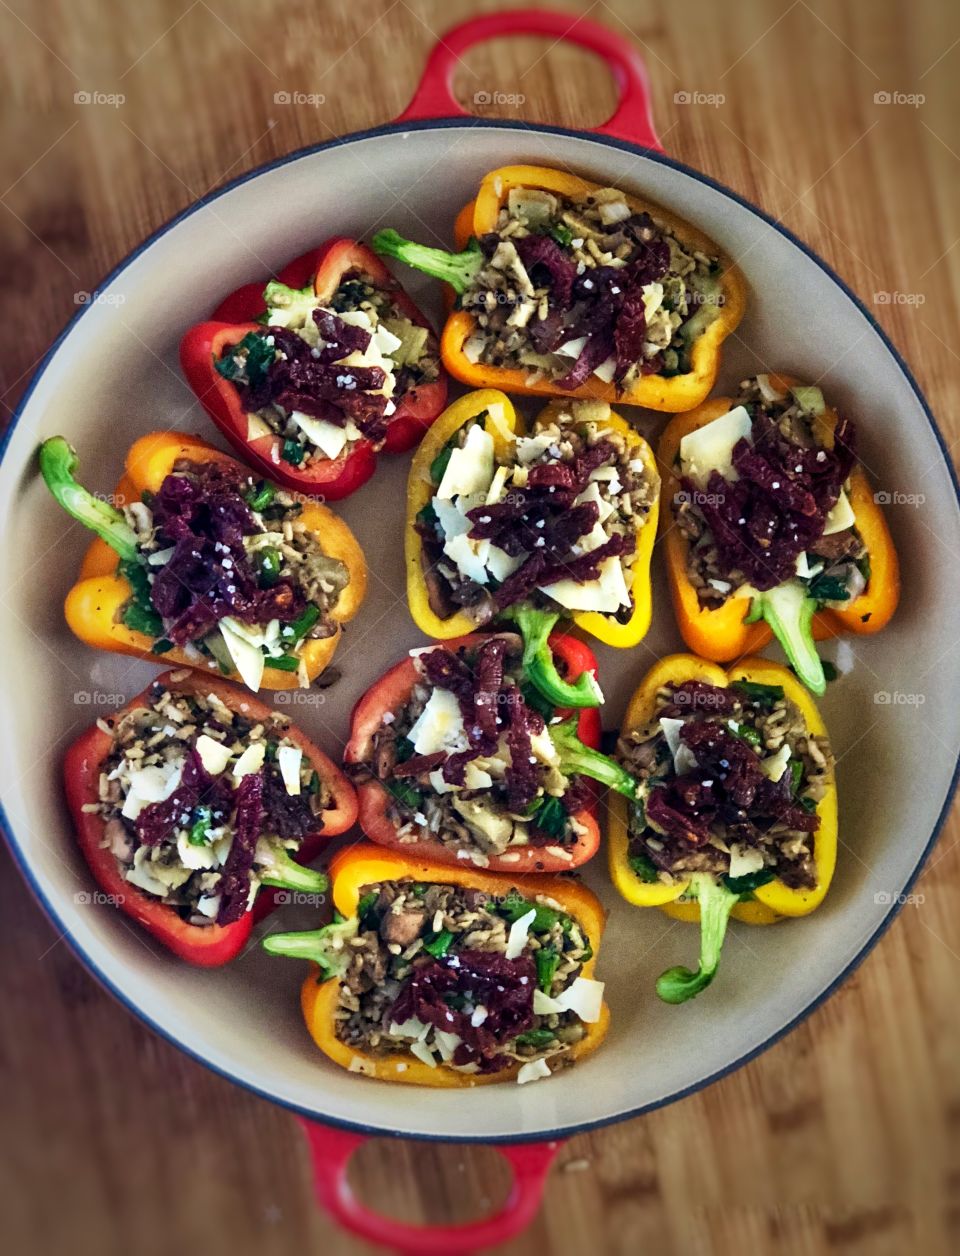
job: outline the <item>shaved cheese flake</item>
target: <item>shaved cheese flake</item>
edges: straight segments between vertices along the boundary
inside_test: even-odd
[[[294,410],[289,417],[312,443],[318,447],[328,459],[334,460],[339,456],[347,442],[347,433],[346,428],[328,421],[310,416]]]
[[[845,491],[841,491],[839,498],[827,515],[823,532],[824,536],[838,533],[854,526],[856,521],[855,516],[848,497]]]
[[[286,791],[289,796],[298,796],[301,792],[301,783],[300,774],[303,755],[302,749],[298,746],[279,746],[277,753],[277,760]]]
[[[494,440],[481,424],[476,423],[468,431],[463,447],[453,449],[436,495],[439,499],[451,499],[457,495],[485,492],[489,489],[494,473]]]
[[[234,766],[233,774],[236,779],[240,779],[245,775],[258,773],[261,769],[264,762],[266,746],[265,742],[259,741],[251,744],[242,753]]]
[[[195,747],[206,772],[214,776],[223,772],[232,757],[232,752],[225,746],[204,733],[196,740]]]
[[[790,758],[790,748],[785,743],[775,754],[761,760],[760,767],[764,774],[773,782],[778,782],[783,776],[787,769]]]
[[[737,406],[722,416],[688,433],[682,438],[679,449],[682,471],[700,487],[705,487],[712,471],[716,470],[727,480],[736,480],[738,476],[732,464],[732,454],[737,443],[742,439],[751,439],[752,421],[749,413],[745,407]]]
[[[135,820],[144,807],[153,803],[164,801],[171,796],[180,783],[183,761],[159,766],[148,766],[130,771],[126,786],[126,794],[121,813],[124,818]]]
[[[454,753],[468,749],[468,742],[459,705],[455,696],[450,691],[437,688],[432,691],[424,708],[408,735],[418,755],[432,754],[442,750],[448,753]]]
[[[261,684],[264,667],[264,657],[259,647],[252,644],[233,630],[226,620],[221,620],[220,631],[231,659],[244,684],[253,692],[257,692]]]
[[[534,991],[533,998],[533,1011],[535,1015],[543,1015],[560,1014],[564,1009],[558,1000],[551,997],[538,988]]]
[[[437,1068],[437,1062],[430,1048],[422,1041],[417,1041],[412,1043],[410,1049],[411,1053],[425,1064],[432,1068]]]
[[[578,977],[555,999],[562,1011],[572,1011],[585,1023],[595,1023],[600,1019],[604,988],[604,983],[588,978]]]
[[[521,1085],[550,1076],[551,1072],[546,1060],[541,1057],[522,1066],[517,1075],[517,1083]]]
[[[593,374],[604,382],[610,383],[613,380],[616,369],[616,357],[611,356],[594,369]]]
[[[684,775],[696,767],[697,763],[692,751],[680,740],[680,731],[685,721],[681,719],[669,717],[662,717],[659,722],[674,761],[674,768],[677,775]]]
[[[733,878],[739,877],[760,871],[764,866],[764,861],[762,853],[759,849],[746,847],[741,845],[735,845],[730,848],[730,865],[728,871],[728,875]]]
[[[620,560],[614,556],[602,562],[599,569],[600,573],[598,580],[583,583],[565,579],[543,587],[539,590],[569,610],[596,611],[602,613],[615,613],[622,606],[629,606],[631,601]]]
[[[485,561],[488,556],[490,545],[489,540],[473,541],[464,533],[447,539],[443,547],[444,553],[452,560],[463,575],[481,585],[486,584],[488,577]]]
[[[447,1061],[451,1060],[457,1048],[461,1044],[462,1040],[457,1034],[435,1029],[434,1034],[434,1039],[443,1061]]]
[[[597,480],[592,480],[588,484],[587,488],[576,497],[573,505],[580,505],[592,502],[597,506],[599,521],[602,524],[614,510],[614,506],[602,496]]]
[[[505,957],[510,960],[517,959],[522,953],[528,939],[529,929],[536,916],[536,908],[532,908],[512,924],[509,933],[505,953]]]

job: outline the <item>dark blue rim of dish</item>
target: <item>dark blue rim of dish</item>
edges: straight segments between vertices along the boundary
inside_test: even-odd
[[[689,1096],[742,1067],[774,1045],[827,1000],[868,955],[895,918],[939,836],[960,778],[960,757],[929,839],[902,891],[872,935],[864,941],[856,955],[834,981],[797,1014],[762,1043],[723,1068],[656,1101],[607,1117],[528,1135],[441,1135],[391,1130],[335,1118],[320,1110],[305,1108],[279,1097],[217,1066],[154,1021],[143,1009],[128,999],[75,941],[32,875],[29,862],[16,839],[4,808],[0,803],[0,827],[20,869],[42,907],[82,963],[123,1006],[164,1039],[214,1073],[268,1101],[308,1119],[375,1137],[396,1137],[455,1143],[504,1144],[558,1140],[640,1116]],[[505,120],[462,117],[385,125],[302,148],[237,177],[175,215],[131,251],[102,282],[97,292],[109,285],[152,244],[185,219],[237,187],[265,173],[314,154],[362,140],[417,131],[480,127],[580,139],[626,152],[680,172],[717,191],[770,226],[813,261],[845,294],[876,332],[910,386],[922,408],[942,452],[960,509],[960,485],[944,440],[926,400],[902,356],[860,298],[815,252],[782,224],[725,185],[671,157],[622,140],[567,128]],[[45,354],[18,405],[0,444],[0,462],[5,456],[9,441],[35,388],[63,341],[92,305],[92,300],[77,311]]]

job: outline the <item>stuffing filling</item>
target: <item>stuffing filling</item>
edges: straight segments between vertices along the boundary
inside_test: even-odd
[[[154,683],[147,704],[99,726],[112,737],[112,745],[100,768],[99,801],[84,808],[104,817],[103,844],[116,859],[126,881],[175,910],[191,925],[228,924],[238,919],[251,907],[261,883],[277,880],[307,835],[323,831],[323,812],[333,805],[327,788],[299,746],[286,734],[290,724],[278,715],[257,722],[228,707],[214,694],[181,693]]]
[[[400,838],[410,843],[430,839],[457,850],[458,856],[481,866],[513,849],[535,845],[570,858],[565,849],[575,843],[580,829],[576,816],[590,798],[587,779],[565,768],[562,755],[551,738],[547,723],[555,713],[522,677],[522,644],[514,634],[500,634],[456,651],[440,648],[419,652],[413,657],[419,679],[401,709],[387,712],[372,739],[368,758],[355,771],[355,777],[378,780],[390,794],[389,817],[397,825]]]
[[[855,463],[854,430],[845,418],[832,431],[821,421],[825,403],[818,387],[797,387],[788,392],[780,390],[767,375],[743,381],[733,410],[682,439],[678,457],[682,488],[673,503],[676,522],[687,543],[687,573],[703,609],[715,609],[731,597],[748,597],[793,579],[803,586],[804,594],[825,607],[846,607],[864,591],[869,578],[869,562],[848,498],[848,477]]]
[[[326,554],[317,535],[298,519],[303,506],[290,495],[231,466],[181,459],[155,493],[125,507],[124,516],[136,533],[140,559],[121,563],[119,569],[132,585],[133,595],[120,612],[123,624],[157,639],[153,651],[159,655],[177,645],[192,659],[228,674],[237,671],[250,689],[259,689],[265,667],[297,672],[303,685],[309,684],[298,650],[304,639],[330,637],[339,629],[332,613],[350,578],[346,564]]]
[[[439,377],[439,353],[435,335],[427,328],[412,321],[396,304],[391,293],[376,286],[360,273],[351,273],[343,279],[328,306],[320,305],[313,289],[295,290],[273,281],[263,292],[267,308],[263,331],[249,333],[238,344],[227,349],[216,363],[217,371],[237,385],[248,417],[248,439],[273,434],[282,438],[278,459],[308,470],[310,462],[339,458],[363,439],[380,448],[399,402]]]
[[[459,429],[430,466],[434,495],[417,517],[416,528],[423,542],[421,558],[431,609],[443,619],[463,610],[479,625],[520,601],[566,612],[595,610],[626,622],[633,611],[632,576],[637,534],[658,495],[659,479],[638,454],[637,446],[607,424],[610,412],[605,402],[575,401],[540,418],[529,436],[515,436],[503,426],[498,432],[509,448],[499,453],[490,429],[495,418],[485,411]]]
[[[341,979],[336,1017],[337,1038],[366,1055],[410,1054],[432,1067],[442,1066],[469,1073],[493,1073],[519,1065],[518,1082],[533,1080],[571,1063],[570,1050],[600,1016],[603,984],[579,975],[593,952],[580,924],[554,901],[539,895],[526,897],[517,889],[498,899],[468,887],[401,880],[363,886],[356,919],[337,925]]]
[[[646,373],[670,376],[690,372],[690,352],[697,338],[717,316],[722,298],[720,259],[689,248],[651,214],[632,212],[620,190],[607,187],[577,202],[541,189],[512,188],[493,231],[479,240],[485,262],[460,302],[476,316],[477,329],[464,348],[469,360],[500,367],[529,369],[532,383],[545,378],[572,390],[594,375],[624,392]]]
[[[743,681],[721,688],[695,680],[659,689],[655,714],[647,726],[619,739],[617,758],[643,787],[643,800],[630,806],[630,865],[641,880],[667,882],[699,872],[713,873],[733,891],[746,893],[775,878],[796,889],[817,885],[814,846],[819,820],[815,807],[825,793],[833,760],[827,739],[809,734],[800,712],[779,687]]]

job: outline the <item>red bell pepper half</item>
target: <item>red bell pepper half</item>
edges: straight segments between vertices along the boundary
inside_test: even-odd
[[[414,686],[422,681],[412,656],[408,656],[381,677],[358,702],[353,712],[350,738],[343,755],[347,766],[370,762],[374,736],[388,713],[397,713],[408,703]],[[358,780],[359,824],[369,838],[380,845],[395,848],[415,859],[424,859],[464,866],[455,849],[442,844],[435,838],[407,841],[398,836],[399,823],[390,817],[391,796],[378,779]],[[542,845],[512,846],[503,856],[489,855],[488,870],[520,873],[566,871],[585,863],[597,850],[600,838],[595,799],[573,816],[583,830],[562,854]],[[548,640],[555,659],[571,683],[585,672],[596,673],[597,662],[590,648],[574,637],[556,634]],[[599,776],[611,762],[597,752],[602,731],[599,713],[594,707],[577,711],[576,735],[594,765],[600,764]],[[437,643],[433,648],[454,653],[467,646],[484,642],[486,634],[472,634]],[[591,765],[587,764],[587,774],[594,775]]]
[[[125,880],[114,853],[104,845],[105,821],[101,814],[84,810],[85,805],[98,803],[101,766],[112,748],[112,737],[96,724],[74,741],[66,752],[64,767],[65,793],[80,848],[101,891],[115,905],[182,960],[197,966],[212,967],[227,963],[245,948],[254,923],[273,907],[275,891],[263,887],[253,908],[230,924],[193,925],[181,917],[177,910]],[[323,831],[305,836],[296,854],[296,861],[305,865],[317,857],[329,839],[350,829],[357,819],[356,791],[338,767],[292,723],[284,731],[284,735],[297,744],[329,790],[334,804],[323,812]],[[249,694],[221,680],[181,670],[162,674],[110,720],[115,724],[131,711],[150,707],[152,685],[160,685],[178,694],[215,694],[229,709],[242,712],[245,719],[268,719],[275,711]]]
[[[334,500],[349,496],[370,478],[375,470],[377,447],[369,440],[359,440],[335,459],[312,459],[302,468],[281,458],[282,439],[274,434],[248,438],[248,421],[237,386],[213,367],[230,346],[240,343],[247,334],[264,330],[258,319],[265,313],[264,282],[243,285],[223,300],[209,321],[190,327],[180,345],[180,359],[187,381],[210,416],[243,459],[273,481],[289,489]],[[435,350],[436,336],[427,319],[378,257],[363,244],[345,237],[334,238],[289,263],[276,278],[289,288],[302,289],[312,284],[321,304],[329,304],[343,281],[357,274],[388,295],[395,308],[415,325],[427,328]],[[447,377],[442,373],[437,380],[412,387],[398,398],[380,448],[389,453],[403,452],[413,447],[446,405]]]

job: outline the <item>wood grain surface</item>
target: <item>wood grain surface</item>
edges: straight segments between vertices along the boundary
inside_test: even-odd
[[[504,7],[458,0],[283,0],[44,0],[0,0],[0,29],[6,62],[0,207],[1,398],[8,418],[38,359],[86,292],[148,232],[223,181],[299,146],[390,120],[406,104],[436,33],[469,14]],[[889,1254],[960,1251],[960,826],[953,815],[910,903],[853,979],[787,1039],[730,1078],[663,1111],[573,1140],[562,1150],[533,1230],[504,1250],[515,1256],[579,1252]],[[952,447],[960,435],[957,338],[960,267],[960,9],[941,0],[782,0],[739,2],[622,0],[558,7],[602,21],[646,51],[659,127],[667,150],[763,206],[811,244],[868,303],[876,293],[913,294],[872,308],[917,375]],[[289,1115],[229,1085],[152,1035],[99,989],[41,915],[4,852],[0,882],[3,1180],[0,1243],[11,1256],[280,1253],[355,1253],[370,1250],[335,1231],[314,1205],[306,1153]],[[600,63],[566,47],[525,39],[476,49],[465,61],[458,88],[467,102],[479,91],[525,98],[489,112],[574,126],[596,124],[612,109],[614,89]],[[366,1146],[352,1175],[359,1192],[389,1212],[434,1222],[477,1214],[504,1193],[506,1174],[493,1151],[384,1142]],[[280,106],[276,92],[323,95],[323,104]],[[118,105],[77,102],[82,92],[125,97]],[[684,105],[681,92],[721,98]],[[884,92],[922,100],[875,101]]]

